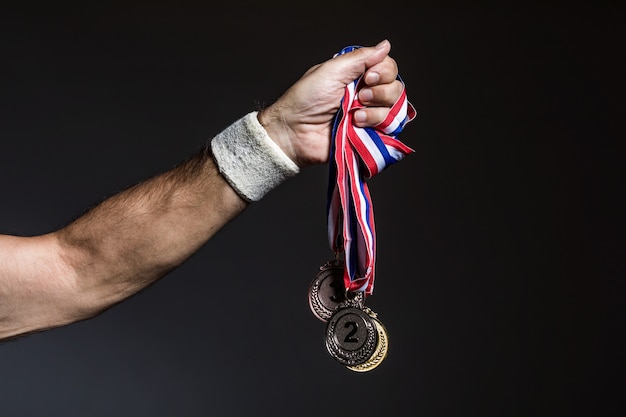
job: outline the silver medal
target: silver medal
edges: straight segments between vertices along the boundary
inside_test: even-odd
[[[341,364],[348,367],[356,367],[364,364],[371,360],[372,357],[376,355],[377,347],[380,347],[379,340],[379,329],[376,324],[375,319],[366,312],[361,303],[346,301],[336,310],[329,320],[326,327],[325,340],[326,347],[330,355]]]

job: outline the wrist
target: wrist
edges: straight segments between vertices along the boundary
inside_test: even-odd
[[[303,165],[299,160],[291,139],[291,130],[286,122],[278,105],[274,104],[261,110],[257,114],[257,119],[259,123],[264,129],[272,140],[284,153],[292,161],[301,168]]]
[[[211,141],[211,149],[215,160],[220,172],[230,184],[235,191],[247,201],[258,201],[268,192],[289,177],[296,175],[299,171],[299,167],[268,134],[268,133],[260,123],[256,112],[251,112],[225,129]]]

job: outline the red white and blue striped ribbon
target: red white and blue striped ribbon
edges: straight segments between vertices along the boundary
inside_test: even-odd
[[[353,119],[354,112],[358,109],[364,107],[358,100],[358,92],[364,85],[361,76],[346,86],[340,108],[335,117],[332,133],[329,167],[329,178],[327,202],[328,236],[331,249],[337,254],[343,251],[345,259],[344,285],[349,291],[360,292],[371,295],[373,290],[375,267],[376,239],[372,201],[366,180],[379,173],[389,166],[399,161],[414,150],[397,140],[397,136],[406,124],[415,118],[416,110],[408,100],[404,87],[400,97],[390,110],[386,120],[372,128],[363,128],[355,126]],[[361,46],[349,46],[342,49],[336,56],[355,50]],[[399,75],[398,80],[405,86]]]

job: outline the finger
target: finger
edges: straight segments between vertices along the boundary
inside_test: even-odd
[[[378,124],[384,121],[387,116],[389,112],[389,107],[369,107],[358,109],[354,114],[354,121],[356,126],[361,127],[373,127]]]
[[[365,82],[366,84],[371,86],[380,84],[384,84],[392,82],[398,77],[398,67],[396,61],[387,55],[381,62],[367,69],[364,76]]]
[[[374,67],[378,64],[384,62],[392,46],[388,40],[384,40],[373,47],[364,47],[356,49],[352,51],[335,57],[327,62],[329,69],[333,68],[334,72],[340,74],[340,81],[347,84],[363,74],[370,68]],[[389,64],[383,65],[383,72],[387,72],[384,68]]]
[[[400,97],[405,86],[398,80],[395,80],[388,84],[378,85],[371,87],[365,87],[358,91],[358,99],[360,103],[366,106],[384,106],[389,107],[393,106]]]

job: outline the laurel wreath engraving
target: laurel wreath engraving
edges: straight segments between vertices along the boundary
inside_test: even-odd
[[[316,277],[316,278],[311,287],[309,300],[311,308],[316,316],[321,320],[326,322],[332,316],[332,312],[324,306],[321,302],[319,295],[319,289],[321,284],[321,280]]]

